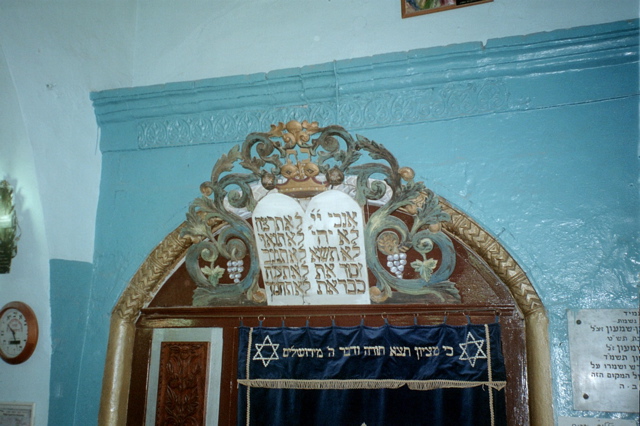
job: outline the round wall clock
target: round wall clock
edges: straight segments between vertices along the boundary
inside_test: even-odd
[[[15,301],[5,304],[0,311],[0,357],[6,362],[12,364],[18,364],[24,362],[31,356],[35,349],[38,338],[38,325],[36,317],[33,311],[27,304]]]

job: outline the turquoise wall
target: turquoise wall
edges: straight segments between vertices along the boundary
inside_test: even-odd
[[[199,184],[209,178],[214,161],[250,132],[268,130],[269,124],[294,118],[318,121],[321,125],[338,124],[387,146],[404,166],[410,166],[429,187],[471,216],[502,243],[525,270],[549,312],[555,414],[561,416],[635,417],[627,414],[573,412],[565,311],[575,308],[633,308],[638,306],[639,227],[638,164],[638,20],[498,40],[370,57],[252,75],[101,92],[91,95],[101,129],[102,173],[92,280],[88,290],[88,319],[83,331],[82,357],[77,373],[61,384],[79,389],[76,400],[57,401],[58,406],[74,404],[74,425],[94,424],[97,416],[111,309],[136,270],[155,246],[184,220],[188,205],[199,193]],[[60,309],[61,300],[52,298],[53,309],[61,322],[78,313]],[[53,364],[66,365],[64,353],[54,357]]]
[[[76,408],[75,403],[77,399],[80,358],[77,354],[83,354],[83,349],[89,296],[93,267],[92,263],[57,259],[51,259],[50,264],[50,287],[52,335],[52,341],[49,414],[48,425],[61,425],[70,424],[68,420],[74,418]]]

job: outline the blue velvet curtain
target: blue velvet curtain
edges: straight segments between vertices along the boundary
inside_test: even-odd
[[[506,377],[500,342],[500,326],[496,324],[417,326],[348,327],[254,328],[240,327],[238,375],[238,425],[458,425],[506,425],[504,389]]]

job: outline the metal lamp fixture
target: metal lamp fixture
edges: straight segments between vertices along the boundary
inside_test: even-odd
[[[18,225],[14,204],[13,189],[7,181],[3,180],[0,184],[0,274],[10,272],[11,260],[17,253],[17,241],[19,240]]]

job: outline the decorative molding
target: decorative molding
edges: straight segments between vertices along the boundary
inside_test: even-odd
[[[138,123],[137,140],[140,149],[242,141],[247,134],[258,129],[268,130],[272,123],[295,121],[313,120],[322,123],[342,122],[348,128],[364,129],[392,125],[409,124],[522,109],[526,109],[528,100],[512,101],[505,79],[487,79],[475,81],[449,83],[432,87],[365,93],[359,95],[339,97],[337,101],[312,103],[273,109],[229,109],[176,117],[144,120]]]
[[[526,316],[539,312],[545,313],[542,302],[533,286],[522,269],[497,240],[466,215],[455,209],[442,199],[443,210],[451,216],[451,221],[444,224],[444,228],[462,240],[487,263],[498,276],[507,286],[520,308]]]
[[[135,274],[121,296],[114,308],[113,313],[123,320],[131,323],[135,322],[142,308],[148,304],[160,288],[168,274],[172,272],[184,256],[191,242],[180,237],[181,225],[166,237],[150,254]]]
[[[323,123],[341,123],[351,130],[434,121],[493,113],[546,108],[564,104],[579,103],[637,92],[635,82],[621,82],[615,92],[597,84],[601,76],[599,68],[638,66],[638,20],[634,20],[520,37],[491,40],[485,45],[473,43],[388,54],[245,76],[224,77],[193,82],[173,83],[156,86],[109,90],[90,94],[102,132],[101,145],[102,152],[242,141],[250,131],[267,130],[270,123],[308,120]],[[580,77],[590,88],[588,99],[581,91],[539,90],[544,86],[560,87]]]
[[[515,103],[511,101],[509,89],[503,78],[449,83],[431,87],[380,92],[372,92],[340,99],[338,121],[346,123],[345,127],[361,129],[383,126],[402,124],[408,124],[449,119],[456,117],[471,116],[522,108],[526,102],[520,101]]]
[[[450,279],[456,264],[455,248],[449,237],[441,231],[441,223],[450,219],[448,214],[442,212],[436,195],[421,183],[414,181],[415,172],[406,166],[401,168],[393,154],[382,145],[363,136],[354,137],[341,126],[319,127],[317,122],[290,121],[271,126],[271,131],[250,133],[241,147],[237,144],[214,164],[210,180],[199,185],[202,195],[191,203],[181,235],[190,238],[196,243],[188,249],[185,260],[186,269],[197,287],[193,294],[193,306],[235,305],[249,301],[261,304],[287,297],[290,303],[317,303],[318,298],[327,303],[337,303],[336,297],[353,297],[350,303],[383,303],[395,292],[428,297],[443,303],[461,303],[460,293]],[[277,188],[280,196],[285,194],[296,199],[307,199],[309,206],[307,212],[295,201],[288,205],[289,213],[264,213],[254,216],[260,205],[278,206],[280,212],[288,199],[272,201],[275,194],[264,195]],[[377,202],[379,207],[366,221],[357,211],[369,202]],[[230,226],[218,235],[212,232],[209,223],[213,218],[226,222]],[[339,203],[340,208],[335,211],[314,203],[327,194],[324,203]],[[412,217],[410,226],[395,216],[400,209]],[[253,226],[237,213],[237,208],[252,213]],[[326,238],[321,241],[314,232],[318,223],[334,231],[317,230]],[[376,284],[369,289],[366,273],[367,268],[375,276]],[[307,272],[301,272],[297,262],[307,259]],[[295,247],[283,248],[276,241],[289,241]],[[441,258],[437,261],[431,252],[436,247]],[[272,215],[288,224],[279,226]],[[351,219],[333,221],[343,215]],[[328,276],[325,271],[325,265],[331,265]],[[264,288],[257,283],[262,275]],[[294,210],[301,223],[293,219]]]
[[[319,103],[303,106],[292,106],[280,108],[276,110],[265,109],[241,110],[224,110],[185,116],[142,121],[138,124],[137,131],[138,148],[142,149],[175,146],[180,146],[241,141],[248,134],[257,129],[267,131],[272,123],[294,121],[303,121],[309,117],[316,117],[325,122],[334,122],[336,108],[335,103]]]

